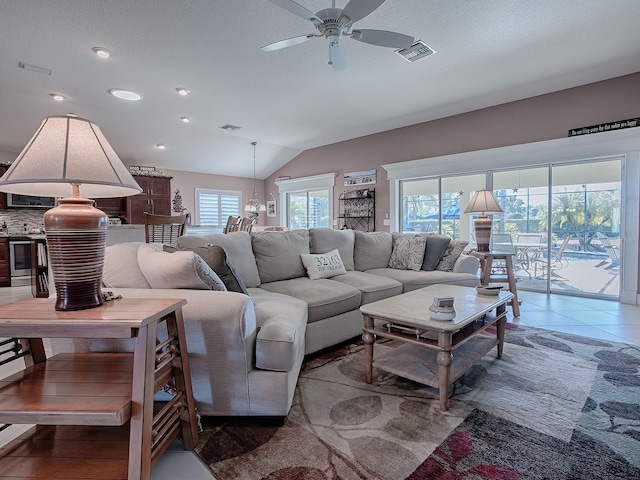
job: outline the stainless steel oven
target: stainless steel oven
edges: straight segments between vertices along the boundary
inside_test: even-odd
[[[31,246],[29,240],[10,240],[9,242],[10,252],[10,256],[11,286],[17,286],[30,285],[31,281]]]

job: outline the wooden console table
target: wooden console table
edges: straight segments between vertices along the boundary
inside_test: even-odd
[[[181,306],[187,303],[183,299],[141,299],[127,298],[107,302],[99,308],[62,312],[54,310],[54,300],[37,298],[0,306],[0,337],[21,339],[26,369],[0,381],[0,423],[37,425],[0,449],[0,478],[72,478],[149,479],[152,466],[177,435],[181,434],[186,449],[193,449],[197,441],[197,428]],[[133,339],[133,353],[62,353],[47,359],[42,338],[72,338]],[[170,400],[154,413],[154,394],[172,381],[174,393]],[[157,340],[159,322],[166,322],[166,340]]]

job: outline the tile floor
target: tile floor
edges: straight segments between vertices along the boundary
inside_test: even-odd
[[[614,341],[640,345],[640,305],[621,304],[613,301],[537,293],[533,292],[519,291],[521,303],[521,318],[514,318],[510,313],[509,321],[514,323]],[[176,441],[160,459],[152,471],[152,480],[160,480],[180,478],[188,478],[192,480],[209,480],[214,478],[194,454],[182,450],[181,442]],[[30,287],[0,288],[0,303],[7,303],[30,297]],[[0,433],[0,444],[3,438]],[[0,370],[0,378],[4,376]]]

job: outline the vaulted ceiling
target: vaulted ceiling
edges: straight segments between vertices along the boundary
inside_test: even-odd
[[[262,52],[259,47],[279,40],[316,32],[312,24],[266,0],[0,0],[0,151],[20,152],[45,116],[73,113],[98,123],[118,154],[128,163],[180,170],[249,177],[253,175],[253,140],[256,146],[257,178],[265,178],[305,149],[640,71],[640,2],[636,0],[518,0],[388,0],[356,26],[400,32],[424,41],[438,53],[410,63],[390,49],[343,38],[348,57],[348,68],[336,72],[328,63],[328,39],[320,38],[274,52]],[[139,102],[122,101],[108,94],[111,88],[125,88],[142,94]],[[314,12],[331,6],[331,0],[298,0],[301,5]],[[91,49],[98,46],[110,49],[111,57],[102,60]],[[187,97],[176,94],[179,86],[191,90]],[[232,132],[219,128],[227,124],[243,127]],[[53,101],[52,92],[67,97],[63,102]],[[348,0],[337,0],[336,8],[343,8]],[[190,117],[189,124],[181,122],[180,117]],[[166,150],[154,148],[164,143]]]

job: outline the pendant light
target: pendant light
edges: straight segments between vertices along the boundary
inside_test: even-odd
[[[259,212],[262,212],[266,211],[266,206],[260,203],[257,197],[257,193],[255,185],[256,175],[256,148],[257,142],[250,142],[253,147],[253,195],[248,201],[244,208],[244,211],[247,212],[247,216],[253,220],[257,219],[259,215]]]

